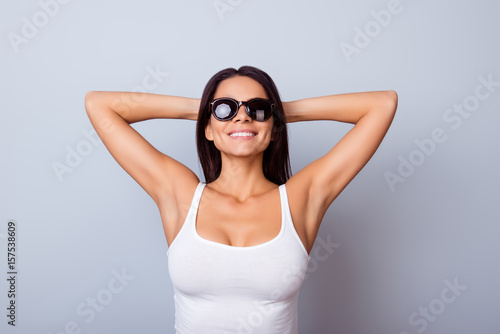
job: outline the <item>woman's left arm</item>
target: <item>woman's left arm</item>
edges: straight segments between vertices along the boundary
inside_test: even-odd
[[[397,92],[391,90],[386,91],[377,91],[341,94],[305,99],[283,103],[287,122],[293,122],[319,120],[329,120],[356,124],[327,154],[311,163],[290,178],[286,187],[301,197],[300,220],[305,220],[308,225],[309,235],[315,233],[324,214],[333,201],[366,164],[378,148],[391,124],[397,108],[398,100]]]

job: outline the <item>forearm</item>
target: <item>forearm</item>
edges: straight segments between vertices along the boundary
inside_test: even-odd
[[[172,119],[183,119],[196,120],[198,115],[200,101],[199,99],[176,96],[172,96],[148,93],[124,92],[96,91],[87,92],[85,99],[85,106],[88,113],[92,112],[107,113],[112,112],[117,114],[129,124],[145,120],[161,118]]]
[[[364,116],[371,112],[395,113],[397,103],[397,95],[395,91],[390,90],[386,91],[377,91],[341,94],[319,97],[303,99],[284,103],[285,114],[288,122],[293,122],[319,120],[330,120],[355,124]]]

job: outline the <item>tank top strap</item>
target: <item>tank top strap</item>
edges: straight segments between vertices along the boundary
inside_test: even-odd
[[[203,191],[206,185],[206,183],[200,181],[195,191],[190,207],[185,223],[187,229],[191,230],[195,228],[196,218]]]
[[[195,213],[197,212],[203,190],[206,185],[207,184],[200,181],[195,191],[190,207],[190,211],[194,210],[194,214]]]
[[[292,229],[290,230],[295,230],[295,228],[291,219],[291,215],[289,206],[287,193],[285,184],[283,184],[279,186],[281,205],[281,211],[282,215],[284,218],[285,227],[287,230]]]
[[[303,243],[298,234],[291,216],[291,213],[289,205],[287,192],[285,184],[279,186],[281,202],[282,214],[284,218],[284,222],[286,226],[286,230],[291,231],[288,233],[291,233],[299,244],[299,246],[310,260],[310,254],[308,254],[306,249]]]

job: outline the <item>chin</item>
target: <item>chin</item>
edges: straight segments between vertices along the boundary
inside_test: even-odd
[[[263,155],[265,151],[269,145],[269,143],[266,145],[257,145],[262,147],[257,147],[254,145],[237,145],[229,147],[225,146],[226,147],[216,147],[221,153],[227,156],[243,157],[247,157]]]
[[[250,149],[245,149],[241,148],[243,149],[232,150],[222,151],[220,152],[227,156],[240,157],[253,157],[263,156],[264,152],[264,150],[255,150],[254,148]]]

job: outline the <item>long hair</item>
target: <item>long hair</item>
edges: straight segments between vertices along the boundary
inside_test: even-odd
[[[220,71],[213,76],[208,82],[202,94],[198,116],[196,132],[198,154],[205,178],[206,183],[214,182],[219,176],[221,171],[221,155],[219,150],[215,146],[213,142],[205,138],[205,129],[209,121],[211,114],[209,104],[212,100],[216,90],[221,82],[226,79],[236,76],[244,76],[249,77],[257,81],[264,89],[275,107],[273,128],[274,134],[274,139],[264,151],[263,162],[263,171],[266,178],[272,182],[279,185],[284,184],[291,176],[291,170],[289,158],[287,129],[285,116],[282,103],[277,89],[273,81],[269,75],[260,69],[250,66],[242,66],[237,70],[234,68],[228,68]]]

